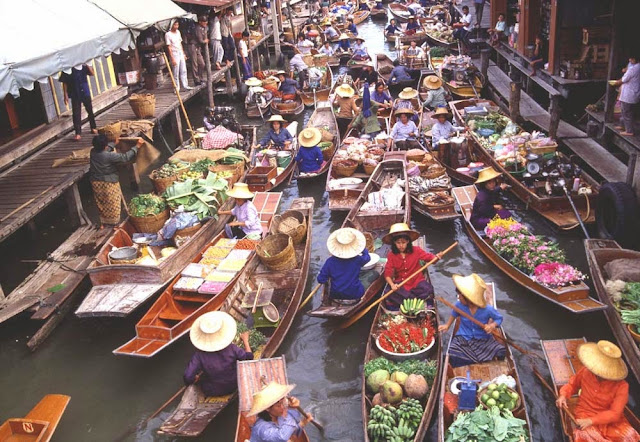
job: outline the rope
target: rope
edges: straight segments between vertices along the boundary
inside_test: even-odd
[[[589,193],[591,192],[583,191],[582,190],[578,193],[584,195],[586,199],[587,208],[587,212],[586,217],[581,220],[584,224],[588,219],[590,215],[590,208]],[[580,221],[575,224],[567,227],[561,227],[562,230],[570,230],[580,225]],[[589,190],[591,189],[587,189],[585,190]]]

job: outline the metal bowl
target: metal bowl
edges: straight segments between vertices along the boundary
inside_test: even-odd
[[[114,249],[110,252],[108,256],[111,261],[127,261],[136,260],[138,251],[135,247],[128,246]]]

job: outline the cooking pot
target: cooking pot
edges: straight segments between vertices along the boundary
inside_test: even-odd
[[[134,261],[137,257],[138,252],[137,248],[130,246],[126,246],[128,247],[115,248],[110,252],[108,256],[110,260],[115,263],[122,262],[129,262]]]

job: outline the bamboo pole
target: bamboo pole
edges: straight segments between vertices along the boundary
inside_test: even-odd
[[[165,52],[163,50],[163,56],[166,64],[168,68],[169,74],[180,106],[188,126],[189,131],[191,139],[195,146],[196,143],[194,136],[194,131],[191,124],[190,120],[183,103],[178,86],[172,72],[172,67]]]

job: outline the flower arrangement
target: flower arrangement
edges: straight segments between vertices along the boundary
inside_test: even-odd
[[[379,337],[379,344],[381,348],[387,351],[397,353],[413,353],[424,349],[430,346],[435,338],[435,329],[430,319],[426,318],[418,322],[412,322],[396,320],[391,320],[386,323],[386,327],[381,333]]]
[[[585,279],[585,275],[570,265],[557,262],[540,263],[534,270],[533,279],[546,286],[553,288],[561,287],[569,285]]]

